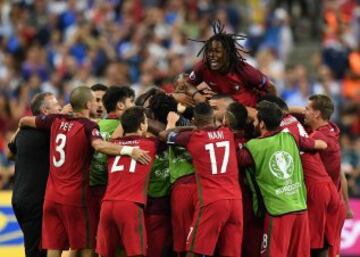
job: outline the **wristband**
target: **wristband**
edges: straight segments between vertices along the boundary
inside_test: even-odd
[[[194,99],[194,96],[198,93],[200,93],[197,89],[191,96],[192,99]]]
[[[130,156],[132,154],[134,147],[128,146],[123,146],[121,150],[120,151],[120,155],[126,155]]]

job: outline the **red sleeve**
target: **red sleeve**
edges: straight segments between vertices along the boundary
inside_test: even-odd
[[[99,139],[103,140],[100,133],[98,125],[94,122],[90,120],[88,120],[84,123],[85,129],[85,133],[87,137],[90,141],[91,143],[94,140]]]
[[[191,84],[195,86],[196,86],[202,82],[203,82],[203,72],[204,68],[206,68],[204,63],[202,62],[198,62],[193,68],[189,76],[186,81]]]
[[[245,81],[247,87],[252,88],[256,88],[262,91],[267,91],[267,90],[270,85],[270,81],[266,75],[265,75],[260,71],[249,64],[245,63],[243,67],[241,69],[241,76]]]
[[[52,123],[59,115],[57,114],[50,114],[48,115],[42,115],[36,116],[35,120],[36,128],[50,130]]]
[[[312,139],[317,140],[322,140],[326,142],[327,142],[327,137],[322,133],[318,131],[315,131],[311,133],[310,136]]]
[[[299,142],[297,142],[300,149],[300,150],[305,151],[310,151],[314,150],[315,145],[315,141],[314,139],[310,137],[306,137],[300,136],[299,138]]]
[[[254,162],[252,157],[250,153],[246,148],[243,148],[238,151],[238,163],[240,167],[240,168],[244,168],[249,166],[253,166],[254,164]]]

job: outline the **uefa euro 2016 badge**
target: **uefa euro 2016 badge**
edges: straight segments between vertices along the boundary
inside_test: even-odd
[[[270,159],[269,166],[271,173],[276,177],[280,179],[285,180],[291,178],[293,174],[294,168],[294,162],[292,157],[288,152],[282,151],[276,151],[271,157]]]

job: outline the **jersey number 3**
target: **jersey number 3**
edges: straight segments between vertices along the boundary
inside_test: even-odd
[[[56,137],[55,142],[56,144],[55,151],[59,153],[59,159],[57,160],[55,156],[53,156],[52,161],[53,161],[53,165],[58,168],[59,167],[60,167],[64,164],[65,160],[65,153],[64,149],[66,144],[66,136],[63,134],[58,134]]]
[[[213,175],[219,174],[218,173],[218,169],[216,152],[218,152],[214,149],[223,148],[224,148],[224,154],[222,159],[222,163],[220,171],[220,173],[225,173],[227,169],[227,167],[229,160],[229,141],[220,141],[222,142],[210,143],[205,145],[205,149],[210,152],[209,153],[211,165],[211,170]]]

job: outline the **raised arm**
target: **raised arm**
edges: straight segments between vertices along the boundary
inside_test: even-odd
[[[289,112],[292,114],[304,114],[305,110],[305,108],[304,107],[294,106],[289,106]]]
[[[187,74],[183,74],[182,76],[178,76],[177,80],[175,82],[176,91],[173,95],[174,98],[179,102],[187,106],[194,106],[196,102],[197,103],[206,101],[206,97],[208,96],[202,94],[197,87],[202,81],[201,74],[201,72],[198,72],[196,68],[193,72],[197,74],[195,80],[191,79]]]
[[[194,86],[188,83],[187,82],[187,86],[186,91],[187,95],[191,96],[191,97],[195,102],[196,103],[205,102],[207,99],[206,95],[204,95]]]
[[[195,129],[195,127],[193,126],[184,126],[176,127],[176,123],[178,120],[180,116],[177,113],[173,112],[169,112],[167,118],[167,123],[166,130],[160,131],[158,134],[159,139],[164,142],[168,142],[169,141],[168,138],[170,133],[173,133],[173,135],[177,134],[176,135],[173,139],[172,144],[176,144],[175,139],[178,135],[178,134],[182,132],[191,131]],[[185,141],[187,143],[188,138],[188,134],[183,134],[186,135],[186,140],[180,140],[181,144]]]
[[[167,123],[166,130],[175,128],[176,126],[176,124],[180,117],[177,113],[173,112],[169,112],[167,116]]]

